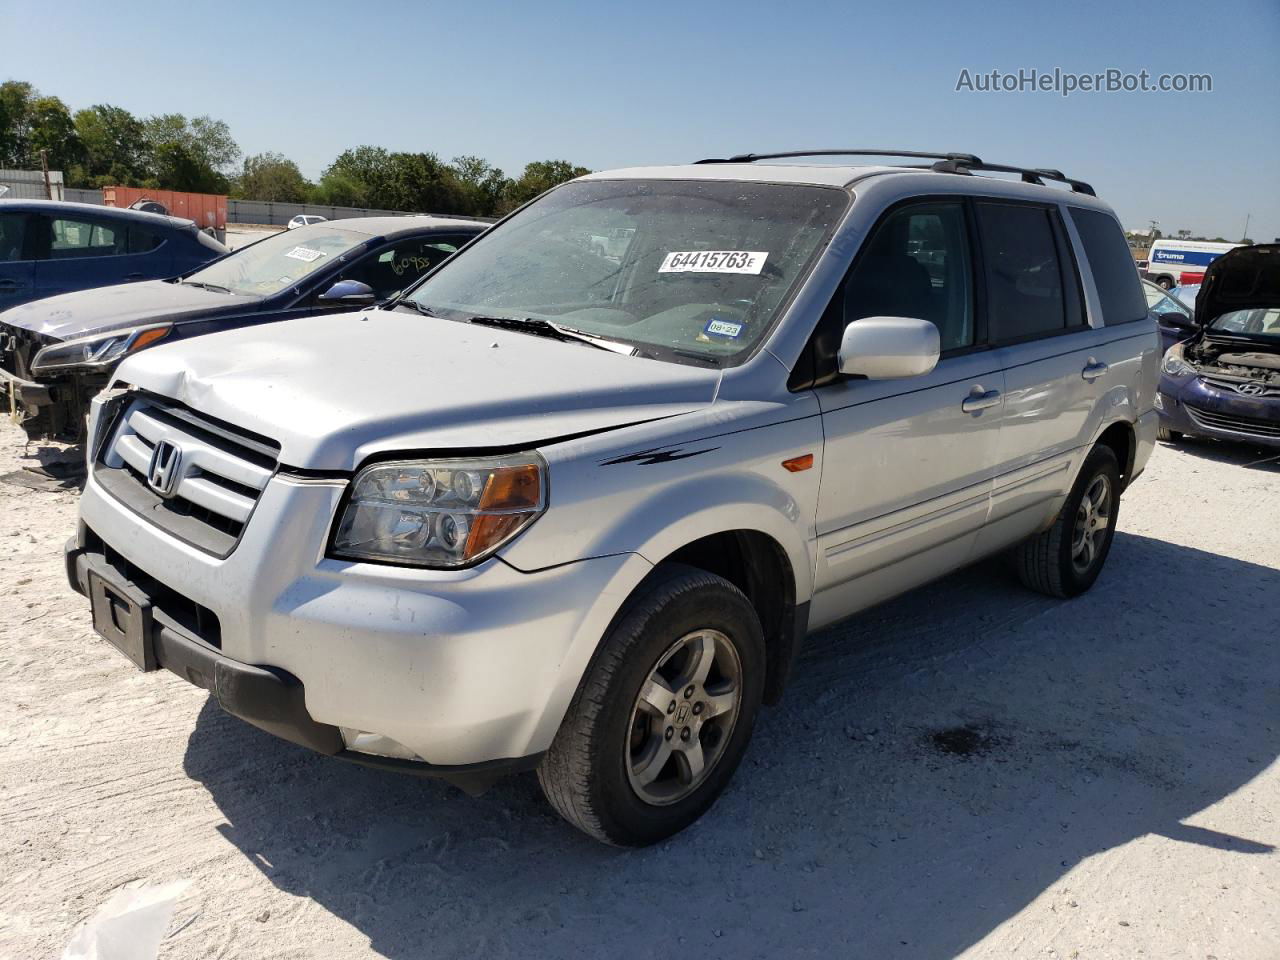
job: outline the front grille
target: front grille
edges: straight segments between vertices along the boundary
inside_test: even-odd
[[[28,380],[32,379],[30,364],[35,355],[45,346],[58,341],[54,338],[35,333],[26,329],[0,324],[0,368],[5,370],[21,379]]]
[[[1192,406],[1188,403],[1185,408],[1193,422],[1202,427],[1271,439],[1280,438],[1280,420],[1266,420],[1219,413]]]
[[[1256,391],[1260,388],[1260,392],[1253,392],[1245,395],[1256,396],[1280,396],[1280,385],[1273,385],[1254,380],[1242,379],[1234,379],[1226,377],[1218,377],[1202,374],[1199,380],[1220,390],[1229,391],[1233,393],[1241,393],[1237,388],[1242,385],[1249,385]]]
[[[217,556],[227,556],[238,541],[263,489],[276,467],[280,447],[271,440],[211,419],[177,403],[141,394],[126,401],[127,405],[103,427],[108,433],[94,466],[94,477],[112,495],[145,518],[179,538]],[[165,444],[164,455],[175,460],[157,475],[153,461],[157,445]]]

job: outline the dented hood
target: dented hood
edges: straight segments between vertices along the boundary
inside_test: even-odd
[[[349,471],[374,454],[508,448],[680,414],[713,402],[720,371],[639,358],[518,332],[425,317],[404,311],[371,310],[301,319],[214,334],[142,351],[119,366],[116,379],[182,402],[197,411],[279,441],[282,464],[305,469]]]
[[[216,313],[235,313],[256,309],[261,302],[260,298],[215,292],[187,284],[157,280],[119,284],[72,292],[29,302],[0,313],[0,323],[61,340],[71,339],[130,326],[195,318]]]

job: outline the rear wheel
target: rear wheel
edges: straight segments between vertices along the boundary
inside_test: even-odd
[[[1078,595],[1092,586],[1104,564],[1111,545],[1118,516],[1120,481],[1118,461],[1111,448],[1099,445],[1090,452],[1064,505],[1050,528],[1014,548],[1013,556],[1019,577],[1026,586],[1049,595],[1065,598]]]
[[[732,777],[749,740],[763,692],[764,642],[759,620],[745,596],[727,580],[694,568],[671,564],[642,589],[606,635],[539,770],[539,779],[547,799],[566,820],[595,838],[617,845],[642,846],[662,840],[689,825],[711,806]]]
[[[1174,285],[1172,278],[1165,276],[1161,276],[1154,282],[1164,290],[1172,289]]]

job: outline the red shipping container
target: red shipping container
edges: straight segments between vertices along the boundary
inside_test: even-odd
[[[128,208],[140,199],[151,199],[161,204],[168,210],[170,215],[193,220],[201,230],[213,230],[220,236],[225,234],[227,213],[227,196],[118,186],[107,186],[102,189],[104,205],[120,208]]]

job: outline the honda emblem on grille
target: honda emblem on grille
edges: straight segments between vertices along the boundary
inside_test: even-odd
[[[147,482],[150,488],[162,497],[169,498],[174,495],[181,477],[180,467],[181,463],[181,449],[169,440],[160,440],[154,445],[147,472]]]
[[[1240,384],[1236,384],[1234,388],[1238,393],[1249,396],[1258,396],[1265,393],[1266,388],[1263,384],[1257,383],[1244,383]]]

